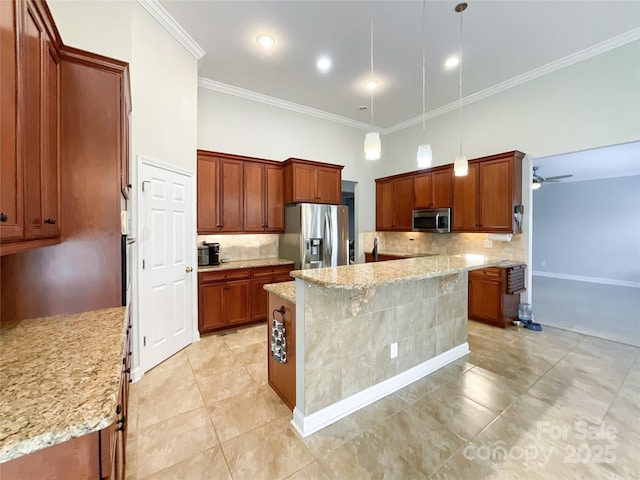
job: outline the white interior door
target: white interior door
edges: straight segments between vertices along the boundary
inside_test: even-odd
[[[140,277],[140,314],[141,364],[143,371],[147,371],[191,343],[194,330],[192,293],[196,280],[197,270],[192,264],[195,254],[193,207],[193,177],[143,162],[141,178],[143,190],[140,194],[141,216],[141,246],[140,259],[142,266]]]

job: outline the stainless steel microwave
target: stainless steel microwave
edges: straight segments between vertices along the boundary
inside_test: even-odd
[[[412,230],[420,232],[445,233],[449,233],[451,225],[451,208],[442,208],[440,209],[425,209],[413,210],[412,215]]]

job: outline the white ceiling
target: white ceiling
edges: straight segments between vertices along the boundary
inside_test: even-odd
[[[636,175],[640,175],[640,141],[576,152],[534,159],[532,164],[540,167],[536,173],[546,178],[558,175],[573,174],[570,178],[560,180],[556,183],[592,180]]]
[[[384,129],[415,119],[422,114],[422,1],[285,1],[159,0],[166,10],[206,52],[198,70],[201,77],[361,122],[370,123],[370,111],[358,111],[359,105],[369,105],[369,94],[363,86],[369,76],[370,44],[370,20],[374,21],[374,75],[381,84],[375,96],[374,124]],[[471,1],[463,16],[463,97],[470,95],[558,62],[571,56],[575,60],[588,56],[588,49],[605,50],[640,37],[640,1],[488,1]],[[458,100],[458,70],[446,71],[443,66],[444,59],[458,51],[459,15],[454,11],[455,1],[427,1],[426,9],[427,112]],[[277,44],[269,55],[258,48],[255,37],[264,32],[274,34]],[[314,61],[322,53],[333,58],[333,70],[324,75],[317,72]]]

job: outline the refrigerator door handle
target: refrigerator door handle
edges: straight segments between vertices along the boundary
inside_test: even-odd
[[[329,209],[325,213],[325,220],[324,243],[325,246],[324,251],[323,266],[332,266],[333,249],[332,238],[333,234],[331,220],[331,214]]]

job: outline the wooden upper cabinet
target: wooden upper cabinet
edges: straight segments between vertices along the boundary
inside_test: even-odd
[[[283,175],[282,167],[278,165],[271,165],[260,162],[244,161],[244,232],[284,232]]]
[[[60,125],[60,75],[59,38],[44,3],[27,1],[17,2],[2,2],[1,11],[2,41],[1,45],[2,71],[2,202],[0,208],[0,238],[2,243],[38,240],[38,243],[25,243],[2,247],[1,254],[14,252],[59,242],[60,233],[60,162],[59,147]],[[45,244],[44,239],[54,239]]]
[[[208,234],[228,232],[243,232],[243,222],[244,166],[242,161],[219,157],[209,152],[198,151],[197,164],[198,168],[197,177],[197,200],[198,234]]]
[[[454,177],[454,186],[453,231],[474,231],[504,233],[520,233],[521,227],[514,219],[514,209],[522,203],[522,161],[524,154],[518,151],[514,151],[473,160],[469,165],[469,174],[465,177]]]
[[[266,230],[270,232],[280,232],[284,233],[284,174],[282,166],[278,165],[265,165],[266,185]]]
[[[198,150],[197,193],[197,202],[198,234],[257,232],[271,232],[278,233],[284,231],[283,172],[281,164],[277,162],[236,155]]]
[[[23,162],[19,159],[18,134],[18,80],[17,47],[16,2],[0,1],[0,83],[2,87],[0,91],[0,133],[1,137],[0,146],[0,240],[17,240],[22,239],[24,234],[23,227],[24,218],[23,213]]]
[[[342,200],[341,171],[343,166],[327,164],[305,160],[290,158],[283,163],[284,169],[284,203],[310,203],[341,204]]]
[[[318,202],[330,204],[342,204],[341,169],[333,168],[317,167],[317,188]]]
[[[414,208],[418,209],[423,208],[448,208],[452,206],[452,176],[453,170],[451,166],[437,168],[427,172],[414,175],[414,193],[415,199],[414,204]]]
[[[198,151],[197,162],[197,229],[198,233],[214,233],[218,231],[219,205],[217,192],[218,178],[218,158],[201,155]]]
[[[479,165],[477,164],[469,164],[468,175],[460,177],[454,177],[453,182],[453,190],[454,200],[452,212],[452,231],[479,231],[478,208],[478,179]]]
[[[414,204],[414,178],[411,174],[397,178],[385,179],[380,179],[376,180],[376,230],[384,231],[386,230],[407,231],[411,231],[412,223],[412,212]]]

